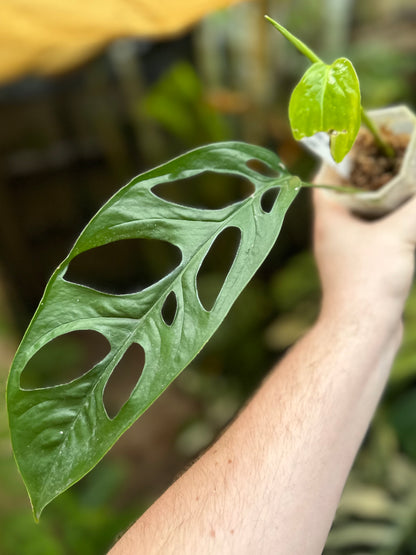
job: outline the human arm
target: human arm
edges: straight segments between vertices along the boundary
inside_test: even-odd
[[[323,286],[323,303],[318,321],[310,331],[273,370],[248,405],[214,445],[144,514],[111,551],[111,555],[146,554],[275,554],[288,555],[321,553],[346,478],[386,382],[391,365],[400,343],[402,330],[401,315],[413,274],[413,254],[416,237],[416,200],[411,201],[391,216],[377,222],[363,222],[352,217],[347,211],[335,204],[322,191],[315,191],[315,250]],[[331,181],[331,176],[322,176],[322,181]]]

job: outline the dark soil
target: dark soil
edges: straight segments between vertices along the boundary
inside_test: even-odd
[[[357,138],[354,148],[354,160],[349,182],[353,185],[364,190],[376,190],[380,188],[397,175],[400,169],[406,148],[410,138],[408,134],[394,134],[389,130],[383,127],[382,132],[383,139],[390,144],[395,152],[395,156],[392,158],[387,157],[376,145],[370,132],[366,129],[362,129]]]

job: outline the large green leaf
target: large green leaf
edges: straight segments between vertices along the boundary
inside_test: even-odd
[[[311,136],[318,132],[327,132],[330,136],[331,154],[336,162],[340,162],[350,150],[356,138],[361,122],[361,99],[359,81],[352,63],[347,58],[339,58],[330,66],[321,61],[313,64],[306,72],[293,91],[289,105],[289,117],[293,134],[296,140]]]
[[[119,437],[149,406],[196,355],[221,323],[235,300],[266,256],[278,236],[284,217],[301,184],[299,179],[289,174],[276,155],[260,147],[235,142],[210,145],[192,151],[135,178],[108,201],[82,232],[68,256],[51,277],[39,306],[15,357],[8,383],[8,408],[12,440],[16,460],[29,492],[36,519],[50,501],[86,474],[103,456]],[[179,248],[182,254],[182,261],[172,272],[142,291],[125,295],[111,295],[65,280],[65,274],[72,259],[84,251],[122,239],[131,238],[157,239],[167,241]],[[21,375],[30,359],[46,344],[65,333],[87,329],[94,330],[106,338],[111,346],[110,352],[88,372],[71,382],[45,388],[23,389],[20,381]],[[193,208],[162,200],[151,191],[156,185],[194,176],[207,171],[237,175],[249,179],[255,191],[247,198],[215,210]],[[240,246],[211,311],[204,310],[198,296],[197,279],[198,271],[217,236],[229,227],[241,230]],[[103,392],[110,375],[128,348],[135,343],[141,345],[145,353],[145,363],[142,374],[130,397],[113,420],[108,416],[103,403]],[[163,303],[173,292],[176,297],[176,313],[170,326],[162,318]],[[264,195],[273,188],[280,191],[272,207],[263,208]],[[253,168],[253,160],[268,167],[271,171],[261,173]]]

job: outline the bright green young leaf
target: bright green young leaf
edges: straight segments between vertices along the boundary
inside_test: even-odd
[[[241,143],[219,143],[197,149],[137,177],[111,198],[84,229],[68,256],[51,277],[39,306],[15,357],[8,383],[8,407],[12,441],[16,460],[29,492],[36,519],[49,502],[91,470],[121,435],[152,403],[190,362],[217,329],[235,300],[263,261],[278,236],[285,214],[296,195],[301,182],[287,172],[276,155],[262,148]],[[111,295],[66,280],[65,275],[71,260],[84,251],[122,239],[132,238],[157,239],[170,242],[181,250],[182,260],[173,271],[146,289],[132,294]],[[88,329],[97,332],[108,340],[110,352],[89,371],[73,381],[52,387],[25,390],[21,386],[21,375],[30,359],[46,344],[68,332]],[[207,171],[222,174],[232,174],[250,180],[255,190],[248,198],[215,210],[193,208],[162,200],[151,191],[157,185],[191,177]],[[198,296],[197,273],[217,236],[227,228],[238,228],[241,233],[240,246],[211,311],[204,310]],[[103,403],[104,388],[112,373],[128,348],[135,344],[141,345],[145,354],[145,364],[140,378],[131,395],[114,418],[109,418]],[[173,295],[176,301],[176,312],[168,325],[163,318],[165,300]],[[276,175],[271,177],[253,169],[253,159],[270,168]],[[265,207],[264,195],[272,189],[280,191],[273,205]]]
[[[331,153],[336,162],[340,162],[350,150],[353,145],[361,123],[361,101],[359,81],[352,63],[347,58],[340,58],[330,65],[320,62],[314,63],[306,72],[293,91],[289,105],[289,118],[293,134],[296,140],[311,136],[318,132],[329,132]]]

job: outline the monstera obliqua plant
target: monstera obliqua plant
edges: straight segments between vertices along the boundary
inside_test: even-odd
[[[277,155],[261,147],[238,142],[225,142],[197,148],[135,178],[111,198],[98,212],[82,232],[68,255],[50,278],[43,296],[16,354],[8,380],[7,397],[10,428],[16,462],[27,487],[36,520],[48,503],[90,471],[123,433],[162,393],[203,347],[217,329],[238,296],[262,263],[278,237],[286,213],[302,186],[309,186],[289,173]],[[351,62],[343,58],[327,66],[299,41],[278,26],[300,50],[311,59],[312,65],[294,91],[290,107],[290,117],[296,138],[322,131],[330,132],[334,160],[340,160],[352,146],[362,115],[359,84]],[[137,238],[156,239],[170,243],[180,250],[181,260],[168,275],[141,291],[122,295],[106,293],[72,281],[68,273],[71,262],[82,253],[113,242]],[[21,379],[29,362],[37,352],[56,338],[78,330],[92,330],[104,337],[108,344],[108,353],[85,374],[67,383],[41,388],[24,387]],[[213,180],[221,174],[237,176],[251,183],[251,194],[229,205],[216,209],[197,208],[169,201],[158,195],[157,186],[193,177],[208,172]],[[239,241],[233,262],[212,307],[208,309],[201,304],[197,284],[198,272],[217,237],[230,228],[237,232]],[[143,370],[130,396],[116,415],[109,416],[102,401],[107,382],[128,348],[136,343],[143,348],[145,360]],[[168,320],[164,314],[167,303],[174,307]],[[264,202],[273,190],[273,203]]]

